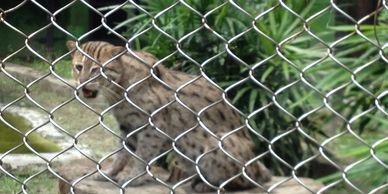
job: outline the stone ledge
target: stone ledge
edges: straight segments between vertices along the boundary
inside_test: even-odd
[[[110,182],[95,181],[89,177],[79,182],[78,182],[74,188],[74,192],[78,194],[108,194],[120,193],[120,189]],[[83,176],[95,170],[95,164],[88,160],[80,160],[70,161],[62,166],[59,171],[59,174],[64,178],[71,183]],[[264,186],[268,188],[287,179],[270,193],[275,194],[312,194],[309,190],[304,187],[294,179],[287,180],[289,177],[273,177],[273,180]],[[159,184],[150,184],[145,186],[135,187],[129,187],[125,189],[125,193],[132,194],[166,194],[170,192],[169,189]],[[324,186],[320,183],[308,178],[299,178],[309,189],[315,192]],[[190,187],[190,183],[183,185],[175,190],[175,194],[194,194]],[[266,193],[258,188],[253,190],[230,192],[225,192],[228,194],[257,194]],[[70,185],[61,180],[59,182],[60,194],[68,194],[70,190]],[[167,172],[161,172],[160,175],[162,177],[167,175]]]
[[[29,67],[21,65],[10,63],[5,63],[5,71],[9,73],[23,83],[30,83],[40,78],[45,75],[45,74]],[[49,89],[49,90],[61,95],[68,95],[74,93],[74,90],[70,87],[52,75],[51,75],[39,81],[37,85],[39,85],[45,88]],[[70,80],[64,80],[68,83],[73,86],[75,86],[75,85],[74,81]]]

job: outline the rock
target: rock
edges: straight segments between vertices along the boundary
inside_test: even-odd
[[[2,163],[4,162],[0,161],[0,165],[5,171],[9,171],[13,169],[12,168],[11,165],[7,163]]]
[[[59,180],[59,186],[60,194],[68,194],[71,188],[71,184],[74,184],[73,189],[74,193],[81,194],[109,194],[120,193],[120,189],[112,183],[92,180],[90,176],[82,180],[80,178],[96,171],[96,164],[95,164],[89,160],[84,159],[82,160],[77,160],[69,162],[60,167],[59,174],[67,181]],[[274,187],[274,185],[279,185],[276,187],[271,189],[273,194],[310,194],[319,190],[324,185],[308,178],[299,178],[299,180],[308,187],[311,191],[308,190],[297,181],[291,177],[273,177],[272,181],[265,184],[266,188]],[[134,194],[165,194],[170,193],[171,190],[161,184],[156,183],[154,184],[150,184],[138,187],[129,187],[125,188],[125,193]],[[179,187],[175,191],[176,194],[194,194],[190,187],[190,182]],[[258,188],[253,190],[230,192],[226,192],[229,194],[255,194],[266,193]],[[167,177],[167,172],[157,169],[158,177]],[[109,165],[109,161],[102,165]]]
[[[16,78],[23,83],[27,84],[39,79],[45,75],[44,73],[35,70],[27,66],[10,63],[5,63],[5,70]],[[58,94],[59,94],[67,96],[74,94],[74,90],[63,82],[56,78],[52,75],[51,75],[47,77],[46,77],[35,84],[47,89]],[[67,83],[73,86],[75,85],[74,81],[70,80],[65,80]]]

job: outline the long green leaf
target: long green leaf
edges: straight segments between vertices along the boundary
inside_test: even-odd
[[[234,103],[235,103],[240,100],[243,95],[251,89],[250,87],[243,87],[245,88],[239,89],[239,90],[236,94],[232,101]]]
[[[249,101],[249,109],[247,109],[251,112],[254,110],[257,99],[258,94],[258,90],[251,90]]]

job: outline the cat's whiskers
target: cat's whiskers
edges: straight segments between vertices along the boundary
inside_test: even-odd
[[[125,97],[120,95],[119,94],[110,88],[106,86],[102,86],[102,91],[105,92],[105,95],[104,95],[107,99],[108,101],[112,103],[112,102],[114,103],[122,99],[123,98]]]

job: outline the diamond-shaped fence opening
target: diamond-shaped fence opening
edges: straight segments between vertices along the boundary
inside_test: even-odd
[[[149,0],[71,1],[26,0],[0,3],[0,168],[0,193],[180,193],[347,193],[382,194],[388,192],[388,132],[387,38],[388,6],[386,0],[348,2],[340,0],[324,1],[289,1],[275,0],[265,1],[219,0],[215,1],[179,0],[153,1]]]

